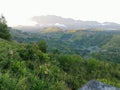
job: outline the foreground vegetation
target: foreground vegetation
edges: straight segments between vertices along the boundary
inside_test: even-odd
[[[0,90],[76,90],[84,84],[88,82],[88,81],[92,79],[96,79],[98,80],[117,87],[120,87],[120,64],[104,61],[102,61],[94,59],[85,59],[80,56],[81,55],[73,54],[64,54],[59,52],[59,50],[54,50],[53,52],[47,53],[47,46],[48,46],[45,41],[41,41],[36,43],[28,44],[23,43],[21,44],[11,40],[10,36],[9,39],[5,37],[0,36]],[[0,29],[1,34],[2,36],[4,32],[4,28],[3,27],[2,29]],[[6,27],[8,32],[4,36],[10,35],[9,32],[7,25]],[[1,26],[2,25],[6,24],[1,22]]]
[[[120,87],[120,64],[113,63],[100,61],[94,59],[86,60],[83,58],[77,55],[62,55],[57,52],[51,53],[49,54],[42,52],[41,48],[39,48],[40,43],[24,45],[26,44],[20,44],[0,39],[0,87],[1,90],[49,90],[75,90],[87,82],[92,79],[97,79],[99,80],[115,86]],[[45,49],[47,47],[43,47],[45,51]]]

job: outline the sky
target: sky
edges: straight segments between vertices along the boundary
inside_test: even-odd
[[[5,16],[9,26],[24,25],[32,25],[36,23],[32,22],[30,18],[34,16],[49,15],[55,15],[67,18],[72,18],[77,20],[90,21],[97,21],[102,23],[103,22],[113,22],[120,23],[120,0],[0,0],[0,14],[2,14]]]

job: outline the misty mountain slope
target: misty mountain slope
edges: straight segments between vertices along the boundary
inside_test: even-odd
[[[119,30],[120,28],[120,24],[115,23],[111,22],[108,22],[100,23],[96,21],[89,21],[75,20],[71,18],[64,18],[59,16],[51,15],[48,15],[44,16],[35,16],[31,18],[32,21],[36,23],[36,25],[34,26],[17,26],[12,28],[23,30],[34,30],[32,31],[36,30],[40,30],[41,28],[48,27],[59,27],[63,29],[83,29],[81,30],[87,29],[102,30]]]

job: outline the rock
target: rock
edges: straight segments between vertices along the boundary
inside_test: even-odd
[[[77,90],[120,90],[120,88],[117,88],[110,85],[105,84],[96,80],[92,80],[90,81],[85,85],[81,88]]]

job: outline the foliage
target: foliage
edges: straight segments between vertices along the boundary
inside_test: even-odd
[[[111,62],[103,61],[98,60],[93,58],[89,59],[84,59],[81,55],[75,54],[65,54],[56,49],[53,50],[56,50],[52,53],[48,53],[45,51],[43,51],[47,49],[45,41],[44,43],[40,43],[24,44],[26,43],[20,44],[12,41],[8,41],[1,39],[0,40],[0,89],[3,90],[76,90],[83,85],[92,79],[96,79],[111,85],[113,85],[117,87],[120,87],[119,82],[120,84],[120,64]],[[71,35],[67,36],[71,38]],[[99,40],[102,41],[102,40],[103,39]],[[84,44],[84,45],[88,46],[85,44]]]
[[[1,16],[0,21],[0,38],[6,39],[7,40],[11,40],[10,30],[9,29],[6,23],[5,17],[3,16]]]
[[[47,49],[47,45],[45,41],[43,40],[39,42],[38,45],[39,49],[43,52],[46,53]]]
[[[12,33],[13,39],[19,42],[32,43],[38,42],[39,40],[43,40],[43,39],[47,42],[48,48],[46,46],[46,44],[42,46],[41,44],[40,46],[48,49],[46,51],[52,53],[51,52],[55,53],[55,50],[59,51],[60,53],[67,54],[77,54],[82,56],[86,58],[90,58],[92,57],[101,60],[110,61],[118,63],[120,63],[120,59],[119,61],[120,55],[120,48],[119,50],[120,42],[120,33],[119,29],[117,32],[116,30],[112,31],[103,31],[85,30],[74,30],[74,32],[70,32],[71,30],[60,31],[52,32],[24,32],[17,30],[13,30],[11,31]]]

